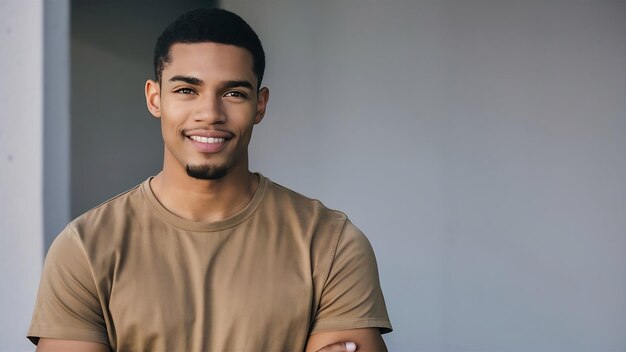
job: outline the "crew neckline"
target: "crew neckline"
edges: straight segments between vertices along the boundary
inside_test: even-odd
[[[235,214],[225,219],[213,222],[195,221],[185,219],[174,214],[165,208],[157,199],[150,186],[150,182],[155,176],[150,177],[141,184],[141,189],[146,199],[153,209],[158,213],[158,217],[164,222],[177,228],[188,231],[207,232],[223,230],[234,226],[244,221],[254,213],[263,199],[268,185],[268,179],[259,173],[255,173],[259,178],[259,183],[253,197],[247,205],[241,210]]]

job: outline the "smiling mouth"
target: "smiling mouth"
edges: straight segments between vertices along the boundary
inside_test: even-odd
[[[189,136],[189,138],[195,141],[202,143],[208,144],[221,143],[225,142],[226,139],[224,138],[204,137],[202,136]]]

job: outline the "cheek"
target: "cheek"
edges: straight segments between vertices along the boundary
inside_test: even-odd
[[[177,117],[171,114],[172,113],[164,110],[161,119],[161,131],[164,141],[176,141],[180,139],[181,135],[181,127],[182,125]]]
[[[186,110],[188,107],[183,104],[179,104],[173,103],[174,104],[169,104],[164,108],[162,110],[162,122],[164,126],[168,126],[171,128],[175,128],[175,126],[181,125],[187,115]]]
[[[223,110],[226,115],[231,122],[239,125],[243,127],[249,124],[253,123],[256,116],[256,107],[249,104],[234,105],[224,104],[223,106]]]

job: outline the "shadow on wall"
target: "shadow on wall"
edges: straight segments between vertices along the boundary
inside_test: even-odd
[[[148,112],[145,106],[144,86],[146,79],[153,78],[152,55],[155,42],[159,34],[170,21],[185,11],[200,7],[215,7],[216,1],[110,1],[102,2],[73,0],[71,6],[71,214],[73,218],[115,195],[132,187],[159,170],[162,163],[162,143],[159,123]]]

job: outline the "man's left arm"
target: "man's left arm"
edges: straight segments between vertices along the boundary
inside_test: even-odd
[[[392,331],[387,313],[378,275],[378,270],[373,250],[368,240],[348,219],[341,232],[328,276],[323,288],[319,306],[315,317],[307,345],[306,351],[340,352],[347,349],[324,349],[325,346],[346,342],[352,342],[356,343],[358,351],[387,351],[381,333]]]
[[[310,335],[305,352],[349,352],[353,351],[364,352],[387,352],[386,346],[378,328],[364,328],[357,329],[323,332],[317,333]],[[346,342],[355,344],[356,349],[352,349]]]

